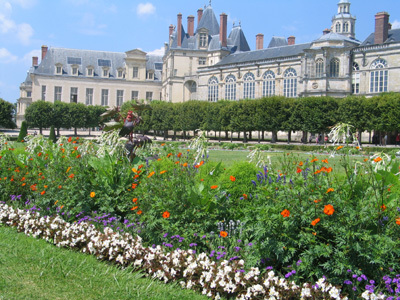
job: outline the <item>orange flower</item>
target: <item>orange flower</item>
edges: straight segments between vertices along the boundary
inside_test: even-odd
[[[183,155],[182,154],[180,151],[177,155],[178,159],[179,158]]]
[[[220,231],[220,236],[224,238],[228,236],[228,233],[225,231]]]
[[[68,140],[68,142],[71,142],[72,141],[72,137],[69,137]]]
[[[328,159],[325,159],[321,161],[324,163],[328,163]]]
[[[177,161],[176,160],[175,164],[179,164],[181,162]]]
[[[384,204],[380,207],[382,211],[385,211],[387,208],[385,204]]]
[[[131,210],[135,210],[139,207],[137,206],[135,206],[131,208]]]
[[[396,218],[396,224],[399,225],[400,225],[400,218]]]
[[[286,209],[284,209],[281,213],[281,215],[285,218],[290,216],[290,211]]]
[[[313,220],[311,223],[312,226],[315,226],[320,220],[320,218],[316,218],[318,219]]]
[[[91,198],[94,198],[95,196],[95,192],[91,192],[90,195]]]
[[[38,155],[39,157],[42,156],[42,152],[39,152]]]
[[[36,184],[31,185],[30,187],[32,191],[36,191],[37,189]]]
[[[44,188],[48,188],[48,186],[46,185],[44,185]]]
[[[68,176],[70,178],[74,178],[75,175],[73,173]]]
[[[164,170],[159,173],[162,174],[163,174],[167,172],[168,171]]]
[[[146,177],[148,178],[152,177],[155,173],[155,171],[153,171]]]
[[[45,191],[43,191],[42,190],[41,195],[44,195],[45,193]]]
[[[211,189],[215,189],[218,188],[218,185],[213,185],[212,184]]]
[[[343,146],[339,146],[336,148],[336,152],[337,151],[343,148]]]
[[[185,163],[184,162],[183,167],[187,167],[188,165],[189,164]]]
[[[80,158],[82,156],[80,154],[76,156],[76,158]]]
[[[166,156],[169,157],[173,154],[171,153],[170,153]]]
[[[204,164],[204,161],[202,161],[194,166],[196,167],[194,168],[198,168]]]
[[[303,162],[301,161],[300,160],[299,166],[303,166]]]
[[[205,179],[201,179],[199,180],[203,182],[204,180]]]
[[[312,232],[312,234],[316,236],[316,232]]]
[[[23,183],[22,186],[25,186],[26,184],[27,183]]]
[[[380,157],[376,157],[373,161],[377,163],[383,160],[382,159],[381,157]]]
[[[142,164],[138,166],[139,171],[143,166],[143,164]]]
[[[63,205],[59,208],[61,209],[65,206]]]
[[[165,219],[170,217],[170,213],[167,211],[165,211],[162,216],[163,216],[164,220]]]
[[[324,209],[324,213],[327,215],[332,215],[334,212],[335,211],[332,205],[330,204],[326,205],[325,205]]]
[[[132,201],[134,203],[136,203],[138,199],[137,198],[133,198]]]
[[[136,188],[138,184],[133,183],[131,187],[133,189],[135,189]]]
[[[165,143],[162,143],[161,146],[165,146]]]
[[[247,194],[243,194],[243,198],[245,199],[249,199],[248,198]]]
[[[58,201],[57,199],[54,204],[55,205],[57,205]]]
[[[137,174],[132,178],[135,179],[139,177],[139,175]]]
[[[68,167],[66,171],[67,174],[70,170],[71,168],[72,167]]]
[[[330,167],[326,169],[326,172],[329,173],[332,171],[332,167]]]
[[[335,190],[332,188],[328,188],[326,192],[327,193],[333,192]]]
[[[319,160],[315,158],[310,161],[312,163],[317,161]]]
[[[368,161],[368,158],[366,158],[365,157],[364,162]]]
[[[234,176],[230,176],[230,180],[233,182],[237,180],[236,179]]]
[[[137,212],[138,215],[142,214],[142,211],[140,210],[138,211]]]
[[[321,202],[321,199],[318,199],[313,201],[316,203],[317,203]]]
[[[61,189],[62,187],[63,186],[59,185],[58,188]]]
[[[302,169],[298,167],[297,168],[296,174],[297,173],[301,173],[302,171]]]

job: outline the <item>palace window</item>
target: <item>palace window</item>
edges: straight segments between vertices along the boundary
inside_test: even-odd
[[[94,75],[94,71],[93,67],[88,67],[87,70],[87,76],[89,77],[93,77]]]
[[[137,67],[133,67],[133,73],[132,78],[138,78],[139,70],[139,68]]]
[[[206,58],[204,57],[200,57],[198,61],[199,65],[206,65]]]
[[[236,77],[233,75],[228,75],[226,78],[225,83],[226,81],[225,90],[225,99],[228,100],[236,100]]]
[[[131,94],[131,99],[134,100],[138,100],[139,99],[138,94],[139,96],[139,92],[137,91],[132,91]]]
[[[340,23],[336,23],[336,33],[340,33],[341,31],[341,24]]]
[[[339,70],[340,64],[339,60],[340,59],[334,58],[330,61],[330,77],[335,78],[339,77]]]
[[[77,76],[78,74],[78,66],[72,66],[72,74],[73,76]]]
[[[319,78],[323,77],[324,71],[324,63],[323,59],[319,58],[318,60],[317,58],[315,65],[316,63],[316,77]]]
[[[124,91],[122,90],[117,90],[117,94],[116,96],[117,98],[116,105],[120,107],[120,105],[121,107],[123,103]]]
[[[343,26],[343,32],[347,33],[348,31],[349,33],[349,23],[347,22],[345,22]]]
[[[62,75],[62,70],[63,72],[62,68],[62,65],[61,64],[57,64],[55,68],[56,68],[56,75]]]
[[[360,92],[360,79],[359,66],[357,63],[353,62],[352,69],[353,70],[352,77],[352,93],[355,94],[359,94]]]
[[[108,78],[109,76],[109,68],[103,68],[102,73],[103,71],[103,76],[104,78]]]
[[[71,87],[70,92],[70,102],[73,103],[77,103],[78,99],[78,88],[76,87]]]
[[[108,106],[108,91],[109,93],[108,89],[102,89],[101,92],[101,105],[104,106]]]
[[[218,100],[218,96],[219,98],[218,91],[218,79],[214,76],[210,78],[208,82],[208,101],[213,102],[219,101]]]
[[[388,80],[388,76],[387,63],[385,60],[381,59],[377,59],[371,64],[370,83],[370,93],[376,93],[387,92]]]
[[[153,92],[146,92],[146,100],[148,101],[152,101],[153,99]]]
[[[54,93],[54,101],[61,101],[62,91],[62,87],[58,86],[55,86]]]
[[[207,42],[208,38],[207,33],[200,33],[199,38],[199,46],[202,47],[207,47],[208,45],[208,40]]]
[[[254,74],[249,72],[250,73],[246,73],[243,78],[244,86],[244,93],[243,98],[246,99],[254,99],[255,97],[255,78]]]
[[[287,97],[297,97],[297,75],[296,71],[292,68],[288,68],[284,73],[284,96]]]
[[[41,100],[46,100],[46,85],[43,85],[41,89]]]
[[[275,76],[274,72],[269,70],[270,71],[266,71],[263,76],[263,94],[262,92],[263,97],[274,96],[275,94]]]
[[[86,105],[93,105],[93,88],[86,88]]]

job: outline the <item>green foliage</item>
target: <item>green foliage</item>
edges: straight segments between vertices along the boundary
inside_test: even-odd
[[[28,133],[27,130],[27,123],[28,122],[24,121],[21,123],[21,127],[17,140],[19,142],[23,142],[25,137],[26,137]]]
[[[41,100],[32,103],[26,110],[25,114],[25,118],[30,128],[36,127],[40,129],[40,135],[43,128],[47,128],[51,126],[53,121],[53,106],[51,103]]]
[[[0,127],[9,128],[13,129],[17,127],[13,119],[16,110],[14,105],[0,98]]]
[[[54,126],[53,124],[50,128],[49,140],[53,142],[54,143],[56,143],[57,139],[56,138]]]

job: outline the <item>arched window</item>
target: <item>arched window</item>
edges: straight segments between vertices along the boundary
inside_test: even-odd
[[[318,60],[317,58],[315,65],[316,63],[316,77],[319,78],[323,77],[324,71],[324,63],[323,59],[319,58]]]
[[[336,23],[336,33],[340,33],[341,31],[341,25],[338,21],[338,23]]]
[[[387,63],[385,60],[381,59],[377,59],[371,64],[370,85],[370,92],[373,93],[387,92],[388,80],[388,76]]]
[[[343,32],[347,33],[348,31],[349,33],[349,23],[347,22],[345,22],[343,26]]]
[[[292,68],[288,68],[284,73],[284,96],[287,97],[297,97],[297,75],[296,71]]]
[[[243,78],[244,84],[244,93],[243,98],[246,99],[254,99],[255,97],[255,78],[254,74],[249,72],[250,73],[246,73]]]
[[[359,65],[355,62],[353,62],[352,67],[353,72],[352,75],[352,93],[355,94],[359,94],[360,92],[360,76],[359,69],[360,71]]]
[[[339,70],[340,64],[339,59],[335,58],[333,58],[330,62],[330,77],[336,78],[339,77]]]
[[[213,102],[219,101],[218,100],[218,79],[214,76],[210,78],[208,82],[208,101]]]
[[[233,75],[228,75],[226,78],[225,83],[226,81],[225,90],[225,99],[228,100],[236,100],[236,77]]]
[[[263,94],[262,92],[263,97],[274,96],[275,94],[275,76],[274,72],[270,71],[266,71],[263,76]]]

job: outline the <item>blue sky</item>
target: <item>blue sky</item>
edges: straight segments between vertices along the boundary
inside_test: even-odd
[[[0,0],[0,98],[13,103],[19,98],[19,86],[24,80],[32,61],[32,56],[40,56],[41,46],[72,48],[123,52],[138,48],[146,52],[161,51],[164,42],[168,41],[168,28],[170,24],[176,25],[177,14],[182,13],[185,30],[188,15],[194,15],[197,25],[197,10],[209,4],[209,0],[145,0],[141,1],[131,0]],[[296,43],[309,42],[319,37],[325,28],[330,28],[332,18],[336,13],[339,0],[257,0],[253,1],[233,0],[227,1],[213,0],[211,4],[218,20],[221,13],[228,14],[228,35],[233,23],[241,25],[251,49],[255,50],[255,36],[259,33],[264,34],[264,46],[267,46],[272,36],[296,36]],[[351,13],[357,17],[356,28],[356,38],[362,41],[374,30],[374,17],[377,12],[386,11],[390,14],[390,21],[395,28],[400,28],[400,17],[399,0],[351,0]]]

